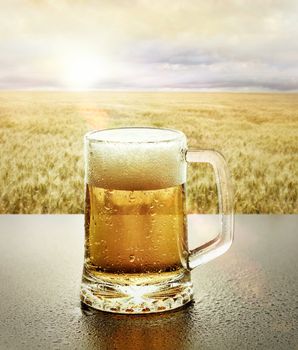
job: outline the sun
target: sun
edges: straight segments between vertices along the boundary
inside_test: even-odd
[[[65,58],[63,66],[63,82],[68,88],[77,90],[86,89],[91,89],[96,87],[96,83],[103,80],[107,75],[108,69],[107,64],[101,59],[95,56],[94,57],[81,55],[80,56],[76,56]]]

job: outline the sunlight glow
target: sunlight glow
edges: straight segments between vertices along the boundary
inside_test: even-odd
[[[90,89],[94,88],[96,83],[104,80],[107,76],[109,72],[109,68],[106,62],[98,57],[94,56],[77,56],[77,55],[70,58],[65,59],[63,63],[63,70],[62,75],[63,83],[69,88],[75,90],[79,90]]]

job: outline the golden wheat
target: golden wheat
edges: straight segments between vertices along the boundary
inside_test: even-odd
[[[0,142],[1,146],[0,191],[0,213],[83,213],[83,136],[88,130],[109,127],[136,125],[142,125],[175,128],[183,131],[188,137],[189,148],[215,149],[223,153],[231,171],[235,193],[235,210],[239,213],[298,213],[298,94],[288,94],[179,93],[85,92],[75,93],[41,92],[1,92],[0,97]],[[188,186],[188,211],[211,213],[217,210],[216,190],[211,168],[205,165],[194,165],[190,167]]]

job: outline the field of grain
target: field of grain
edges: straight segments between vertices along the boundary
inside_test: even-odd
[[[240,213],[298,213],[298,94],[176,93],[106,92],[0,92],[0,213],[83,213],[83,134],[89,130],[110,127],[136,125],[166,127],[182,130],[188,137],[189,148],[216,149],[224,155],[231,171],[235,195],[235,212]],[[190,166],[188,185],[188,210],[192,212],[212,213],[217,211],[216,191],[212,171],[208,165]]]

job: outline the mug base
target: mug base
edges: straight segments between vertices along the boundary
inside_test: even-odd
[[[81,288],[80,298],[83,303],[95,309],[108,312],[127,314],[141,314],[161,312],[167,311],[179,308],[192,300],[193,296],[193,289],[189,271],[185,271],[169,279],[156,284],[122,284],[112,283],[104,279],[95,278],[84,273]]]

